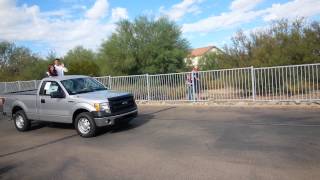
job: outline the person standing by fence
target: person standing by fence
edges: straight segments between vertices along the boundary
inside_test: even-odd
[[[200,83],[199,72],[198,72],[199,70],[198,66],[195,66],[192,70],[192,75],[193,79],[192,80],[194,88],[195,98],[196,100],[200,100]]]
[[[190,73],[188,73],[186,78],[187,92],[187,100],[193,100],[193,87],[192,78],[192,74]]]

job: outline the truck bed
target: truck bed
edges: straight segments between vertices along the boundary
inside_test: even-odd
[[[13,102],[18,101],[22,103],[27,107],[29,107],[25,110],[27,114],[28,113],[34,114],[35,113],[37,108],[36,106],[37,94],[37,90],[27,90],[23,91],[20,91],[12,92],[1,95],[1,96],[5,98],[5,103],[3,107],[3,111],[8,114],[11,114],[12,106]]]

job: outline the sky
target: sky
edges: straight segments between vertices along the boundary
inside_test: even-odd
[[[29,48],[35,53],[43,57],[47,56],[49,53],[54,52],[59,56],[65,55],[68,50],[80,45],[86,48],[97,51],[102,41],[107,40],[114,31],[116,27],[115,23],[122,19],[134,20],[137,16],[145,15],[151,18],[157,19],[162,16],[166,16],[171,20],[176,22],[181,28],[183,36],[189,41],[192,48],[202,47],[212,45],[216,46],[220,48],[226,44],[230,43],[230,38],[240,29],[246,32],[262,29],[275,20],[284,19],[292,20],[304,17],[307,21],[320,20],[320,0],[148,0],[40,0],[0,0],[0,40],[13,42],[20,46],[24,46]]]

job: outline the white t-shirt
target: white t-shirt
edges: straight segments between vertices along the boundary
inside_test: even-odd
[[[55,65],[55,70],[57,71],[57,75],[60,76],[64,76],[64,72],[66,71],[66,68],[60,65],[60,66]]]

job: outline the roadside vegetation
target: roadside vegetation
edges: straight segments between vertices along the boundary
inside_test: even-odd
[[[68,52],[62,57],[63,61],[69,70],[69,74],[81,74],[93,76],[120,75],[169,73],[187,71],[191,70],[183,60],[187,57],[190,47],[189,42],[182,35],[181,29],[176,23],[165,18],[154,20],[143,16],[137,18],[133,21],[123,20],[117,23],[116,31],[108,39],[104,41],[96,52],[82,47],[78,46]],[[263,30],[258,30],[250,32],[245,32],[241,30],[232,38],[232,42],[221,49],[221,52],[217,54],[208,54],[200,59],[200,69],[204,70],[256,66],[254,67],[315,63],[320,62],[320,21],[308,22],[302,19],[292,22],[285,20],[274,22]],[[56,57],[55,53],[49,53],[48,57],[41,57],[25,47],[18,46],[11,42],[0,41],[0,81],[7,81],[40,79],[45,76],[48,64]]]
[[[313,63],[320,63],[320,21],[314,21],[310,23],[303,19],[298,19],[298,20],[291,22],[284,20],[274,22],[263,30],[257,30],[250,32],[238,31],[235,36],[231,38],[232,43],[224,47],[220,53],[216,54],[208,54],[200,59],[200,67],[205,70],[242,67],[248,67],[252,66],[257,67],[262,67],[286,65],[304,64]]]

